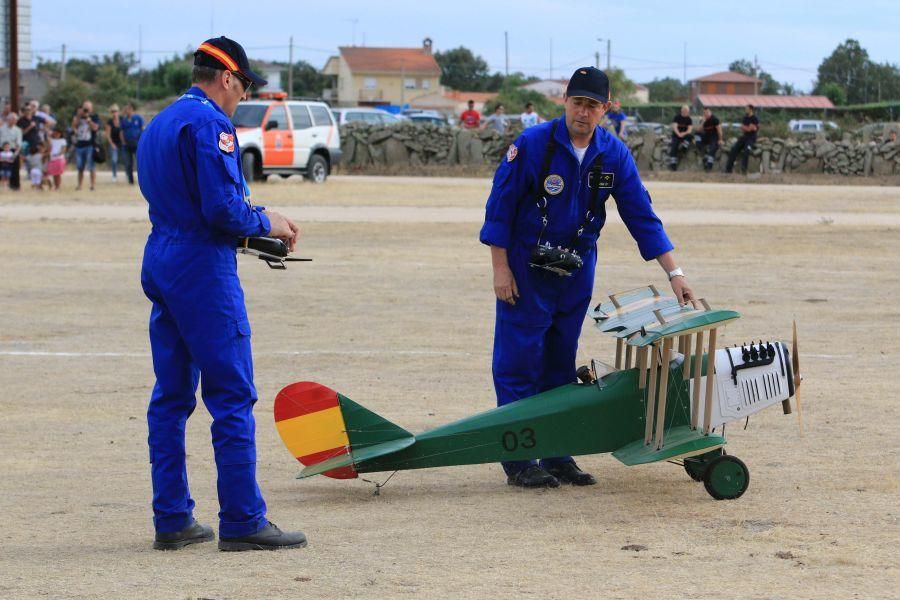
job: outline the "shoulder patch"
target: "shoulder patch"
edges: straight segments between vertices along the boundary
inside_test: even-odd
[[[558,195],[564,188],[564,180],[559,174],[551,174],[546,177],[543,183],[543,186],[546,192],[552,195]]]
[[[512,162],[516,158],[518,151],[516,144],[510,144],[506,154],[506,158],[507,162]]]
[[[224,132],[219,133],[218,144],[219,148],[224,152],[228,153],[232,153],[235,147],[234,142],[234,135]]]

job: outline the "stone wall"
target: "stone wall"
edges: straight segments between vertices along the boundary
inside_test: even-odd
[[[770,138],[760,137],[752,149],[749,164],[749,172],[775,173],[819,173],[860,176],[883,176],[900,174],[900,143],[846,140],[833,143],[822,138]],[[669,168],[669,151],[671,134],[644,133],[630,136],[627,143],[640,169],[661,171]],[[678,171],[701,171],[703,155],[694,144],[680,157]],[[738,138],[726,136],[726,142],[720,147],[713,170],[723,172],[727,159],[728,151]]]
[[[499,161],[519,132],[511,131],[502,135],[492,130],[478,131],[426,124],[403,123],[390,126],[375,126],[362,123],[351,123],[341,128],[341,144],[343,152],[343,164],[351,168],[363,168],[370,166],[471,165],[495,164]]]
[[[517,128],[502,135],[492,130],[477,131],[427,124],[403,123],[391,126],[378,126],[361,123],[351,123],[341,128],[344,165],[352,169],[375,167],[415,168],[424,165],[496,165],[521,130]],[[863,176],[868,175],[878,176],[900,174],[900,143],[846,140],[832,143],[822,138],[769,138],[761,137],[753,147],[749,166],[750,172],[777,173],[822,173]],[[641,171],[660,171],[668,169],[669,133],[659,134],[647,131],[630,135],[627,143]],[[680,159],[678,171],[702,171],[702,155],[693,144]],[[719,150],[713,171],[724,171],[728,151],[738,138],[732,135]]]

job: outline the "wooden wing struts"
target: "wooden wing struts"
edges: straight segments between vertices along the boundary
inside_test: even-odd
[[[589,314],[599,330],[616,338],[615,369],[638,369],[639,388],[643,390],[646,406],[644,439],[623,449],[630,462],[647,462],[660,459],[664,451],[667,393],[672,382],[692,380],[691,415],[690,426],[683,431],[669,433],[671,438],[680,440],[677,445],[685,443],[683,457],[694,451],[698,437],[710,435],[717,332],[719,328],[741,317],[736,311],[714,309],[702,298],[696,308],[690,304],[682,306],[674,296],[661,294],[653,285],[611,295],[609,302],[598,304]],[[684,358],[679,370],[673,369],[672,363],[679,354]],[[669,448],[666,455],[676,449]]]

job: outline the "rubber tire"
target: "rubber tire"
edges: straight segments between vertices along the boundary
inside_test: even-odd
[[[702,482],[704,479],[704,475],[710,463],[717,458],[725,453],[720,447],[719,449],[705,454],[684,459],[684,469],[691,479],[697,482]],[[714,453],[714,457],[710,456]]]
[[[684,459],[684,467],[685,471],[693,481],[700,482],[704,481],[705,465],[699,464],[695,462],[688,463],[688,459]]]
[[[326,159],[317,153],[316,155],[311,156],[308,163],[306,177],[310,182],[320,184],[326,181],[328,174],[328,167]]]
[[[739,498],[747,490],[750,481],[749,470],[741,460],[731,455],[723,455],[710,462],[704,474],[704,486],[707,492],[716,500],[731,500]]]
[[[247,151],[242,154],[241,159],[242,163],[241,164],[244,177],[248,184],[256,180],[256,157],[253,152]]]

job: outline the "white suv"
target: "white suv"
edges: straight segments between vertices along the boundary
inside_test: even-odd
[[[248,181],[265,180],[270,175],[280,175],[284,177],[298,173],[315,183],[323,183],[334,166],[339,164],[341,158],[340,137],[336,122],[328,106],[324,102],[298,101],[279,99],[255,99],[239,103],[232,119],[237,132],[244,175]]]

